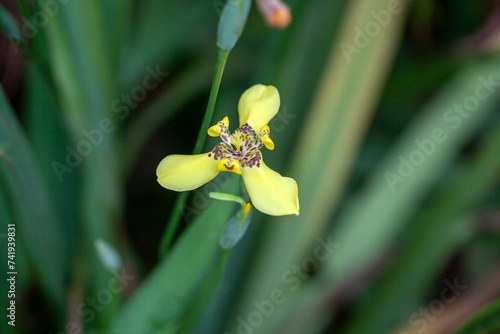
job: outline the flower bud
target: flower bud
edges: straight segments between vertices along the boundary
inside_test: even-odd
[[[228,0],[223,9],[219,21],[218,29],[217,46],[222,50],[230,50],[234,47],[244,28],[247,20],[251,4],[251,0]]]

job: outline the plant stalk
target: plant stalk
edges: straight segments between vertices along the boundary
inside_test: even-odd
[[[218,53],[216,66],[207,107],[193,151],[193,154],[200,154],[204,145],[208,129],[211,124],[220,85],[225,66],[230,50],[226,50],[218,49]],[[166,229],[162,237],[159,252],[161,258],[166,255],[177,232],[184,208],[188,199],[189,192],[182,192],[177,197],[174,205],[174,209],[168,221]]]

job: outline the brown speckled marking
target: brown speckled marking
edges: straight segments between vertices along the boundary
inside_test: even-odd
[[[262,156],[259,150],[263,145],[261,137],[269,134],[269,131],[263,131],[258,136],[252,127],[245,123],[231,134],[230,134],[226,126],[220,126],[221,131],[220,136],[222,142],[216,146],[208,156],[212,157],[216,160],[220,160],[224,158],[228,158],[239,162],[241,167],[260,167],[260,161],[262,160]],[[231,142],[231,135],[234,141],[241,142],[241,147],[239,148]],[[234,165],[229,167],[225,163],[224,166],[229,170],[234,170]]]

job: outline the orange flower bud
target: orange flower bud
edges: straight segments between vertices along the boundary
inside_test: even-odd
[[[291,23],[292,19],[291,13],[289,7],[284,3],[280,0],[257,0],[257,4],[261,13],[264,17],[267,25],[273,28],[285,28]]]

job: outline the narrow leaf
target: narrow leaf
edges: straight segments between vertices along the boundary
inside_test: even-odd
[[[111,333],[143,333],[153,331],[160,331],[164,333],[178,333],[179,328],[184,328],[186,319],[190,319],[192,314],[191,306],[198,300],[200,294],[215,291],[217,280],[207,280],[217,268],[223,254],[218,244],[221,229],[227,221],[235,207],[235,203],[227,202],[213,201],[205,211],[194,221],[171,251],[156,268],[128,303],[124,307],[112,325]],[[235,192],[238,184],[238,178],[232,178],[227,192]],[[206,287],[208,281],[213,282]]]

